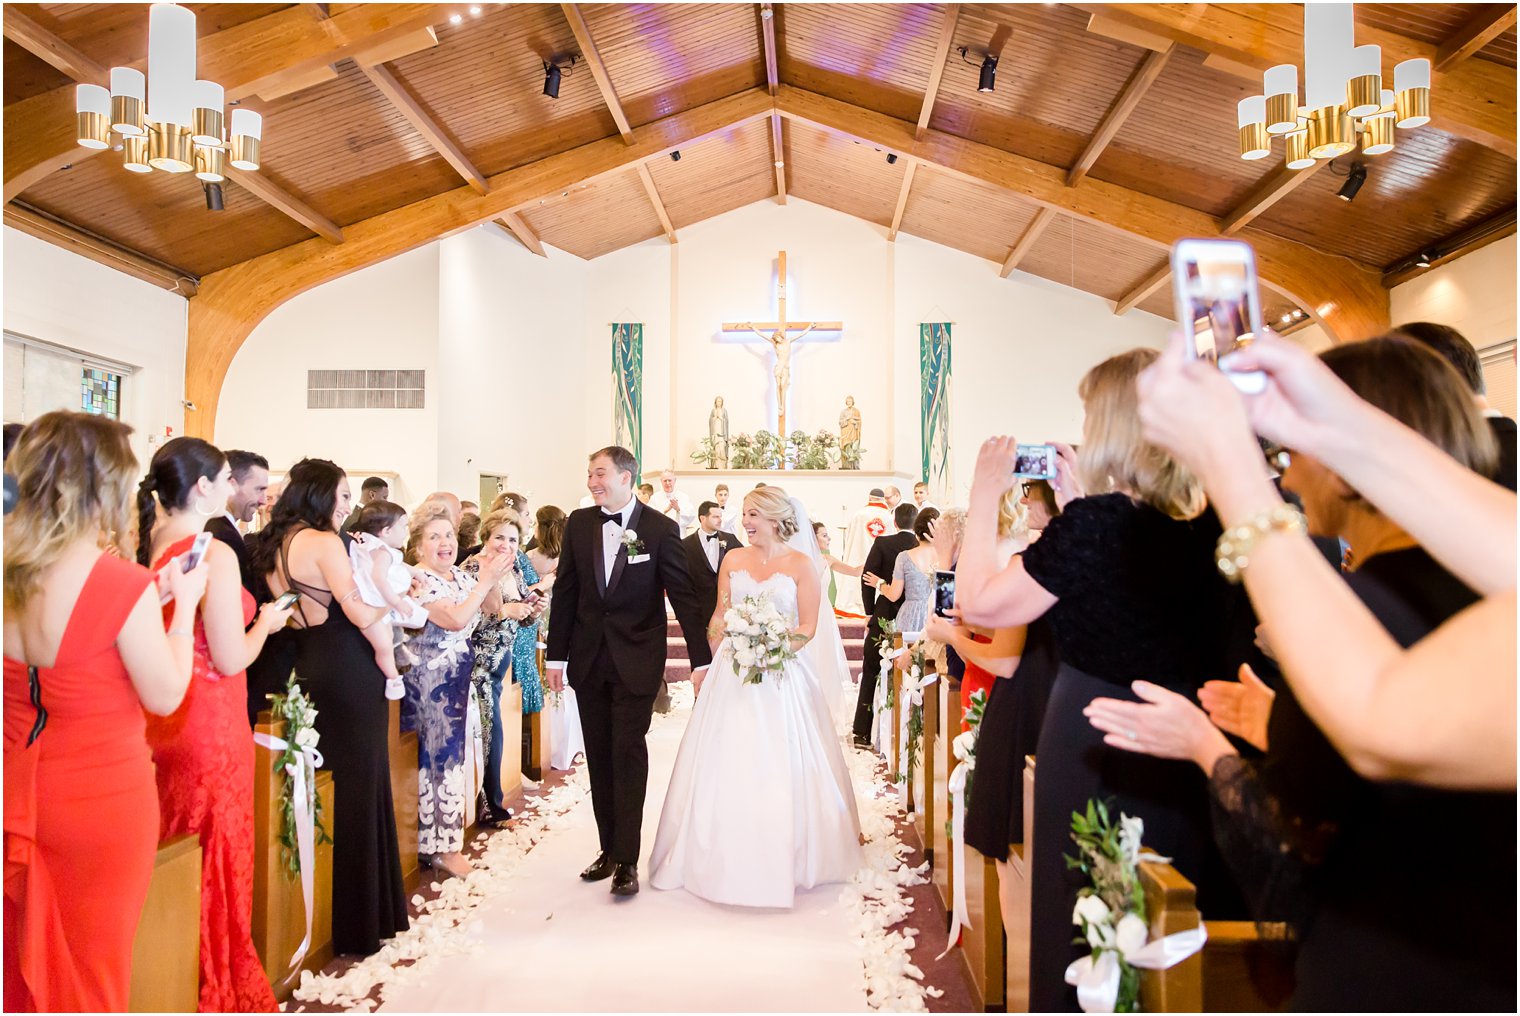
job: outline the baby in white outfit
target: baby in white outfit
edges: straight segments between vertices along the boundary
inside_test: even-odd
[[[350,549],[350,558],[361,600],[368,605],[390,607],[383,619],[363,631],[375,651],[377,663],[386,677],[385,694],[387,699],[399,700],[405,696],[404,685],[397,666],[397,657],[408,652],[400,644],[400,635],[395,626],[420,629],[428,620],[427,610],[407,595],[413,579],[413,570],[402,561],[402,551],[408,536],[407,514],[403,508],[390,502],[378,501],[365,506],[353,532],[354,542]]]

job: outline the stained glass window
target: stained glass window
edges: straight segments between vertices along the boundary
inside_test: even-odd
[[[81,390],[81,407],[84,412],[120,419],[120,395],[121,375],[104,370],[85,367],[82,371]]]

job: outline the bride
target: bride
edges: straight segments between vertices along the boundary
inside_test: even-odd
[[[713,902],[760,907],[791,908],[795,889],[848,880],[861,865],[860,824],[852,785],[818,670],[838,667],[833,655],[810,644],[819,624],[821,591],[811,550],[813,533],[798,503],[770,485],[745,496],[742,523],[751,545],[725,554],[718,580],[718,605],[708,631],[714,642],[714,661],[703,683],[681,745],[667,792],[653,850],[651,883],[657,890],[682,888]],[[742,683],[728,638],[719,641],[726,607],[749,596],[762,596],[793,622],[793,646],[803,643],[795,658],[757,684]]]

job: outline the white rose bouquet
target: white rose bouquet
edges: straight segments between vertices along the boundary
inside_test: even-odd
[[[779,677],[785,662],[797,656],[792,644],[792,626],[790,620],[779,611],[767,596],[751,595],[728,608],[723,616],[724,632],[729,641],[737,672],[745,684],[759,684],[768,675]]]

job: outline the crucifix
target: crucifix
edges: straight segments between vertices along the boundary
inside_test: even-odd
[[[752,332],[772,345],[777,355],[774,376],[778,414],[778,434],[784,437],[787,433],[787,395],[790,383],[790,363],[792,343],[800,341],[813,331],[842,331],[843,323],[838,321],[788,322],[786,308],[786,251],[778,251],[778,320],[770,322],[724,322],[721,329],[725,333]],[[790,333],[800,329],[800,334],[794,336]]]

